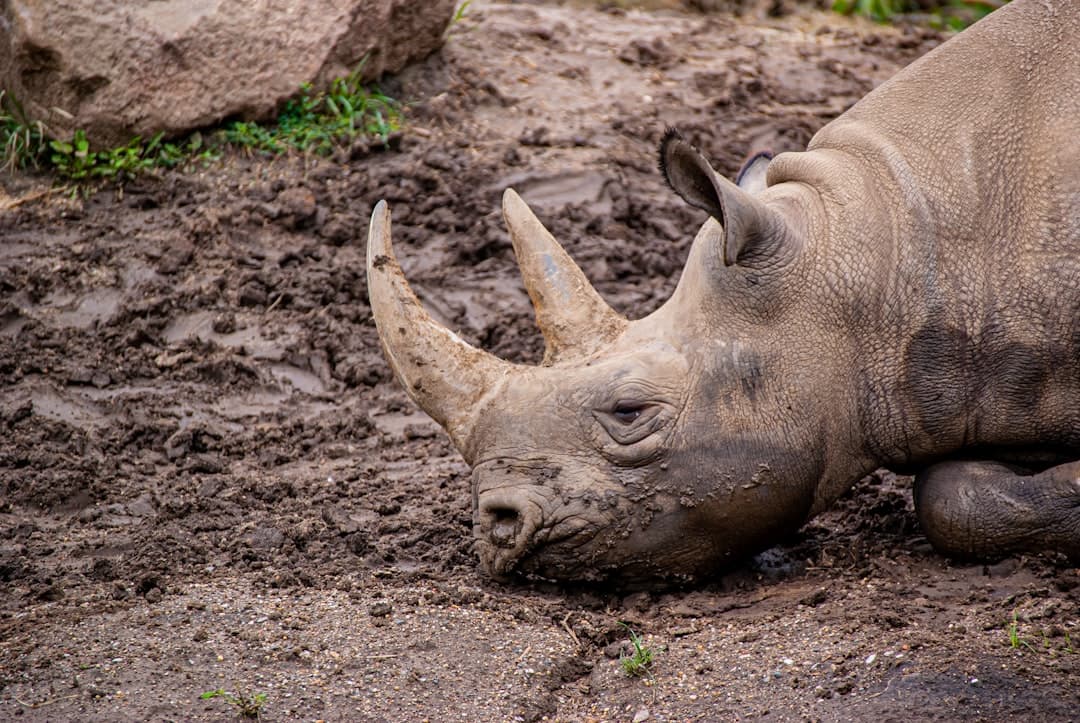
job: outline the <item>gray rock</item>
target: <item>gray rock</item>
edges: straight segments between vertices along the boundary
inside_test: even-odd
[[[245,536],[245,540],[251,548],[262,550],[273,550],[281,547],[285,540],[284,533],[273,527],[265,526],[256,528]]]
[[[305,3],[284,2],[252,3],[242,0],[13,0],[0,4],[0,86],[21,102],[30,117],[44,122],[51,135],[65,138],[81,127],[95,145],[118,145],[137,135],[149,138],[161,130],[171,136],[234,116],[257,120],[268,116],[305,81],[321,87],[353,70],[366,55],[362,73],[368,80],[396,70],[438,48],[456,0],[315,0]]]
[[[127,513],[133,516],[141,518],[151,517],[155,516],[156,512],[153,496],[149,493],[145,493],[126,505]]]
[[[391,603],[386,601],[380,601],[372,604],[369,608],[369,614],[373,617],[384,617],[390,614],[393,609]]]

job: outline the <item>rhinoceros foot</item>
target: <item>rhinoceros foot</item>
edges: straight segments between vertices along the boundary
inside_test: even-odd
[[[924,532],[935,548],[951,556],[967,559],[990,559],[1014,553],[1052,551],[1063,553],[1073,560],[1080,561],[1080,461],[1052,467],[1038,474],[1026,474],[1000,462],[968,461],[951,461],[932,466],[916,477],[915,508]]]

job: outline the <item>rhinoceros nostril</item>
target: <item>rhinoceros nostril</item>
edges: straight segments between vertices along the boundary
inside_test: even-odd
[[[492,542],[499,547],[513,547],[516,543],[520,528],[520,517],[517,510],[509,507],[495,507],[485,510],[489,523],[489,535]]]

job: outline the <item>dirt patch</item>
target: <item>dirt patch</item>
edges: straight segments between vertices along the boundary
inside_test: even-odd
[[[661,7],[648,11],[477,1],[439,54],[391,81],[389,91],[410,102],[410,127],[393,151],[358,148],[331,160],[232,158],[199,172],[166,174],[82,201],[51,194],[0,214],[0,718],[27,720],[221,720],[234,714],[226,700],[199,698],[207,690],[264,695],[266,720],[794,720],[1071,720],[1080,705],[1080,573],[1055,559],[1010,559],[993,566],[957,566],[933,553],[917,530],[908,481],[883,474],[864,480],[836,508],[749,565],[697,590],[656,593],[495,585],[479,575],[472,549],[468,471],[441,431],[407,401],[382,359],[366,298],[362,249],[368,215],[379,198],[392,203],[398,256],[432,313],[470,341],[513,360],[537,361],[543,350],[497,209],[505,186],[523,194],[615,308],[637,318],[659,305],[673,288],[701,216],[662,187],[654,149],[666,126],[675,125],[729,175],[751,151],[800,149],[817,128],[940,39],[922,30],[881,28],[824,15],[702,15]],[[630,680],[620,670],[629,635],[620,622],[629,623],[658,654],[650,676]],[[12,198],[34,193],[39,180],[18,177],[6,189]]]

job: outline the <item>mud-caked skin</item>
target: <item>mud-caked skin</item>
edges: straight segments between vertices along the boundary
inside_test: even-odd
[[[1080,1],[1045,3],[1016,0],[905,69],[818,133],[805,151],[750,163],[737,185],[719,176],[696,150],[672,131],[661,147],[661,166],[671,186],[688,202],[708,212],[673,297],[650,316],[631,323],[611,310],[515,193],[506,192],[503,212],[548,351],[538,367],[511,364],[471,347],[431,319],[409,289],[391,250],[389,210],[381,203],[373,213],[368,250],[369,294],[384,350],[411,397],[445,428],[473,470],[474,527],[484,568],[497,578],[519,573],[560,580],[609,580],[637,584],[698,579],[783,538],[876,467],[916,473],[916,507],[927,537],[942,553],[986,559],[1013,552],[1050,550],[1080,557],[1080,142]]]

